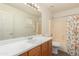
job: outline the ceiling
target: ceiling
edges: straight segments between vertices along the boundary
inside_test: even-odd
[[[37,9],[32,8],[26,4],[24,3],[5,3],[8,5],[19,9],[25,12],[32,13],[30,14],[39,16],[40,12],[39,14],[39,11],[35,10]]]
[[[79,7],[79,3],[36,3],[39,4],[45,8],[46,8],[53,13],[59,12],[65,10],[67,10],[73,8]],[[24,11],[28,11],[29,13],[36,14],[37,16],[38,12],[39,11],[34,10],[34,9],[29,7],[23,3],[9,3],[11,4],[7,4],[12,6],[18,8]]]
[[[45,8],[46,8],[52,12],[53,13],[59,12],[65,10],[67,10],[73,8],[79,7],[79,3],[38,3],[40,4]]]

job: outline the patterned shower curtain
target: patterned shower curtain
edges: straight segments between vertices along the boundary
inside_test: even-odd
[[[79,56],[79,15],[74,15],[76,16],[68,16],[67,19],[67,50],[68,54],[70,54],[72,56]]]

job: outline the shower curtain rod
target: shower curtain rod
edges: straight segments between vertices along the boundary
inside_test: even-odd
[[[63,17],[72,16],[79,15],[79,14],[72,14],[70,15],[61,16],[57,17],[53,17],[53,20],[55,18],[59,18]]]

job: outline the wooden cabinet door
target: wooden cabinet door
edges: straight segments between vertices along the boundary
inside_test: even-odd
[[[48,56],[52,55],[52,40],[51,40],[47,42],[46,42],[40,46],[42,46],[42,56]]]
[[[47,56],[48,54],[48,50],[49,46],[48,48],[48,43],[46,42],[41,45],[42,47],[41,46],[42,50],[42,56]]]
[[[41,46],[36,47],[34,48],[29,51],[28,50],[28,55],[31,56],[41,56]]]
[[[52,53],[52,40],[51,40],[49,41],[48,42],[48,55],[50,55],[51,57]]]

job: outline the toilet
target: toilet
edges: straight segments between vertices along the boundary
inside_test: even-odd
[[[53,48],[52,53],[57,54],[58,54],[58,50],[62,49],[61,48],[61,46],[60,42],[54,41],[52,43],[52,50]]]

